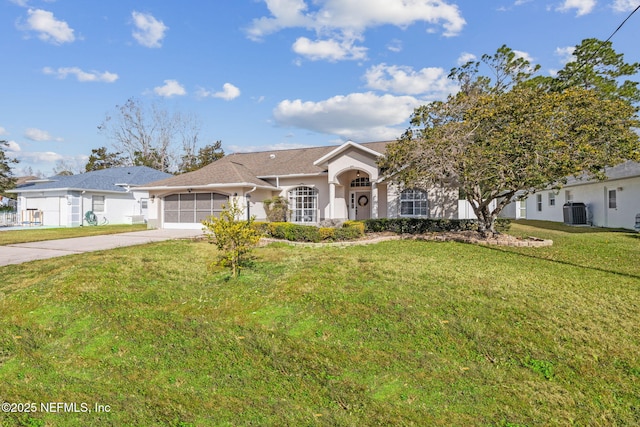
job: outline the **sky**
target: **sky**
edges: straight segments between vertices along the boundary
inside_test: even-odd
[[[48,177],[61,161],[77,172],[83,169],[92,149],[113,144],[97,127],[122,104],[135,97],[142,105],[160,105],[168,111],[191,115],[200,119],[200,146],[220,140],[226,153],[340,144],[348,140],[362,142],[394,140],[403,134],[414,108],[434,100],[443,100],[458,89],[447,77],[452,68],[494,52],[504,44],[541,68],[541,75],[552,75],[571,59],[571,49],[587,38],[607,39],[639,4],[640,0],[190,0],[174,1],[0,0],[0,52],[3,62],[0,72],[0,140],[8,141],[7,155],[20,161],[14,168],[15,177],[31,171]],[[613,47],[628,62],[640,62],[640,13],[636,14],[612,38]]]

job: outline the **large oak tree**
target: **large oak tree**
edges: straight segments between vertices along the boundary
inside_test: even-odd
[[[636,82],[620,81],[623,76],[636,74],[640,64],[626,64],[607,43],[595,43],[591,39],[583,42],[574,52],[576,60],[570,63],[554,78],[532,77],[538,69],[504,45],[493,55],[484,55],[481,60],[491,72],[489,76],[479,74],[480,62],[472,62],[451,71],[450,77],[459,81],[460,91],[444,101],[433,102],[416,109],[411,119],[411,127],[387,149],[387,156],[381,160],[381,167],[386,168],[389,175],[406,187],[425,187],[436,184],[458,187],[479,218],[479,230],[484,233],[495,233],[494,222],[503,208],[513,200],[546,188],[562,186],[568,176],[604,179],[604,169],[627,160],[640,160],[640,151],[636,129],[638,125],[636,102],[640,97]]]

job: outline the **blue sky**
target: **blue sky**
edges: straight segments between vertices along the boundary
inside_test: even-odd
[[[80,170],[93,149],[112,144],[97,128],[106,115],[133,96],[148,105],[158,101],[167,110],[196,115],[202,123],[200,134],[202,145],[221,140],[226,153],[337,144],[350,139],[357,142],[391,140],[401,135],[414,108],[435,99],[443,99],[456,89],[446,77],[450,69],[486,53],[493,54],[503,43],[540,66],[546,76],[561,68],[575,46],[586,38],[606,39],[639,4],[640,0],[193,0],[174,1],[0,0],[0,50],[3,60],[0,83],[0,138],[10,142],[9,155],[21,160],[14,173],[19,176],[28,167],[49,176],[59,160]],[[613,47],[629,62],[640,62],[640,14],[635,14],[612,39]]]

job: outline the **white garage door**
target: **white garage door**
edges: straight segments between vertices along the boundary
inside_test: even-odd
[[[222,210],[224,205],[228,203],[228,196],[216,193],[183,193],[166,196],[164,198],[164,223],[174,223],[189,224],[199,223],[211,216],[218,216]]]

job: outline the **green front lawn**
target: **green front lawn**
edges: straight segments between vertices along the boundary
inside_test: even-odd
[[[17,230],[0,231],[0,246],[3,245],[41,241],[99,235],[138,231],[142,231],[147,229],[147,224],[136,224],[134,225],[115,225],[93,226],[58,228],[25,228]]]
[[[305,248],[276,244],[256,250],[252,265],[234,282],[225,271],[211,272],[203,267],[215,254],[214,246],[202,241],[173,241],[0,267],[0,401],[38,404],[36,414],[0,413],[0,425],[131,426],[283,425],[432,425],[441,426],[638,425],[640,421],[640,242],[634,233],[614,232],[580,233],[538,228],[540,224],[513,224],[512,233],[555,239],[552,248],[496,248],[457,243],[390,241],[368,246]],[[92,412],[42,413],[41,402],[85,403]],[[109,405],[109,412],[94,412],[95,404]]]

